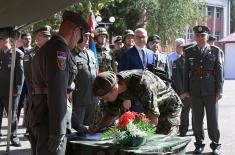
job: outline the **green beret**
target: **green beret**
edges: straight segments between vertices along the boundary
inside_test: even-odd
[[[46,26],[41,27],[34,31],[34,33],[36,33],[40,32],[45,35],[50,36],[51,36],[51,32],[52,28],[48,25],[44,25]]]
[[[215,41],[216,39],[214,36],[210,35],[209,36],[208,42],[209,41]]]
[[[107,72],[103,72],[98,75],[94,81],[93,86],[93,94],[96,96],[103,96],[107,94],[107,93],[111,91],[111,89],[115,86],[113,85],[117,84],[117,78],[115,73],[110,71],[105,71]]]
[[[116,38],[114,42],[115,43],[122,43],[122,36],[116,36]]]
[[[77,13],[70,11],[64,11],[63,16],[63,21],[69,21],[73,23],[81,28],[85,31],[89,31],[90,28],[87,22],[85,22],[87,21],[83,19],[82,16],[81,16]]]
[[[151,42],[151,41],[159,43],[160,41],[160,37],[157,35],[151,35],[153,36],[149,36],[147,42]]]
[[[194,33],[197,34],[210,34],[210,31],[208,27],[207,26],[203,26],[200,25],[196,26],[193,28]]]

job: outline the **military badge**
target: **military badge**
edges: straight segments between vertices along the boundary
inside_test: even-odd
[[[80,61],[78,62],[77,63],[77,68],[79,69],[83,69],[83,65],[81,61]]]
[[[199,33],[201,30],[202,32],[202,27],[200,25],[198,28]]]
[[[57,51],[57,65],[60,70],[65,70],[66,66],[66,53],[61,51]]]

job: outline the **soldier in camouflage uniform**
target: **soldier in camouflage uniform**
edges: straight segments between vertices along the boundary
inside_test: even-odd
[[[98,124],[91,127],[91,131],[96,131],[111,124],[112,120],[119,115],[124,111],[130,109],[130,100],[135,99],[143,108],[145,113],[151,121],[151,123],[157,125],[157,133],[162,134],[173,135],[177,135],[180,119],[180,115],[182,104],[177,94],[173,91],[171,87],[166,85],[160,78],[151,72],[146,70],[129,70],[120,72],[116,75],[112,72],[105,72],[100,74],[95,80],[93,84],[93,93],[98,96],[103,100],[105,104],[106,114]]]
[[[95,30],[95,34],[96,48],[98,58],[99,68],[99,72],[110,71],[118,72],[117,71],[117,65],[114,60],[113,58],[113,54],[111,50],[107,45],[106,47],[106,42],[108,38],[108,33],[106,29],[101,27],[100,27]]]
[[[118,72],[119,70],[119,64],[121,60],[122,53],[123,53],[129,49],[133,46],[134,46],[134,32],[132,30],[128,29],[129,30],[125,30],[124,33],[122,41],[124,45],[123,47],[119,49],[114,52],[114,58],[118,65]]]

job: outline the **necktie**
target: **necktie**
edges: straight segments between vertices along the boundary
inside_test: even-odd
[[[142,54],[143,64],[144,68],[145,68],[147,64],[146,60],[146,56],[144,50],[141,50]]]

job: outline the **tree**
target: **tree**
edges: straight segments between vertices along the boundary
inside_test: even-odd
[[[180,37],[185,37],[185,27],[188,23],[190,25],[194,25],[197,23],[202,23],[206,20],[203,17],[205,8],[205,4],[202,2],[198,2],[194,0],[143,0],[124,0],[120,2],[115,1],[114,4],[108,6],[100,11],[102,17],[108,17],[112,15],[116,18],[115,24],[110,27],[110,30],[115,34],[121,34],[126,29],[135,29],[138,27],[145,27],[150,35],[152,34],[156,34],[160,35],[162,41],[162,45],[165,47],[170,44],[171,38]]]

